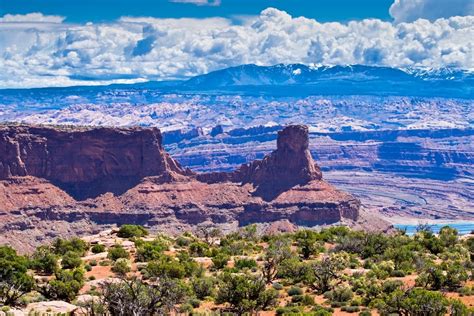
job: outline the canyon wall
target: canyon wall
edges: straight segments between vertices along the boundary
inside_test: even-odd
[[[196,173],[183,168],[164,151],[160,132],[157,128],[62,128],[23,126],[5,126],[0,128],[0,223],[0,243],[24,243],[28,246],[52,237],[92,232],[113,225],[128,223],[142,224],[157,230],[172,231],[193,230],[199,225],[214,225],[226,230],[233,230],[241,226],[253,223],[266,224],[270,222],[287,221],[300,226],[310,226],[359,221],[360,202],[352,196],[337,189],[323,180],[321,170],[314,161],[309,150],[309,134],[307,126],[293,125],[285,128],[277,134],[277,149],[258,160],[243,164],[232,172]]]
[[[161,144],[162,140],[160,131],[156,128],[145,129],[125,128],[111,129],[113,128],[77,129],[36,127],[32,126],[5,126],[0,128],[0,179],[6,179],[16,176],[31,176],[48,180],[69,193],[75,198],[80,200],[90,197],[95,197],[106,192],[121,194],[135,185],[146,176],[159,175],[170,172],[182,174],[187,174],[163,149]]]

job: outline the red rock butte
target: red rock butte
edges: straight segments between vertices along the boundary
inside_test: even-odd
[[[184,168],[164,151],[161,132],[156,128],[94,128],[5,125],[0,128],[0,221],[0,236],[4,237],[7,243],[16,243],[20,237],[37,241],[46,238],[69,234],[89,233],[114,224],[132,223],[145,225],[152,228],[178,231],[206,223],[228,229],[252,223],[265,223],[283,221],[302,226],[312,226],[340,222],[344,220],[358,221],[360,202],[354,197],[335,188],[323,180],[320,169],[314,161],[308,149],[308,127],[299,125],[288,126],[278,133],[277,149],[262,159],[243,165],[233,172],[203,173],[198,174]]]

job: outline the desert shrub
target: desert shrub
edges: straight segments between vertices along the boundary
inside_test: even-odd
[[[96,254],[99,253],[105,252],[106,248],[105,245],[101,244],[97,244],[93,245],[91,249],[92,253]]]
[[[278,294],[276,290],[272,289],[266,290],[265,287],[266,282],[263,278],[245,274],[239,274],[224,273],[220,277],[216,302],[217,304],[228,303],[234,311],[240,314],[249,312],[262,310],[275,305]]]
[[[7,305],[16,305],[22,297],[32,290],[34,283],[33,277],[28,274],[29,261],[26,257],[18,255],[15,250],[7,246],[0,246],[0,304]]]
[[[212,296],[214,292],[215,284],[216,282],[214,278],[208,277],[205,277],[201,278],[195,278],[191,280],[191,284],[193,291],[197,298],[202,300],[209,296]]]
[[[81,258],[78,253],[72,251],[68,251],[67,253],[62,256],[61,264],[62,268],[67,269],[73,269],[79,267],[82,263],[82,262]]]
[[[382,285],[382,292],[386,294],[389,294],[399,289],[403,286],[403,281],[399,280],[387,280],[389,281],[385,281]]]
[[[129,260],[124,258],[121,258],[117,259],[112,267],[112,271],[117,274],[123,276],[125,276],[127,273],[131,271],[131,266]]]
[[[291,297],[291,303],[296,304],[300,303],[303,299],[303,295],[294,295],[292,296]]]
[[[302,313],[304,312],[302,307],[290,306],[292,307],[289,306],[285,307],[278,307],[276,310],[276,315],[280,316],[293,315],[303,315]]]
[[[201,302],[199,299],[195,298],[190,298],[188,301],[189,304],[194,308],[198,308],[200,306]]]
[[[196,242],[198,241],[191,243],[189,246],[189,254],[195,257],[202,257],[207,255],[209,250],[209,245],[203,242]]]
[[[129,258],[129,254],[127,250],[120,245],[114,245],[114,246],[108,249],[108,253],[107,258],[112,259],[110,260],[116,261],[117,259],[124,258],[128,259]]]
[[[69,240],[61,239],[58,238],[53,242],[52,247],[54,253],[60,255],[64,255],[68,252],[74,252],[78,254],[80,255],[78,256],[84,256],[89,248],[89,244],[79,238],[73,238]]]
[[[179,312],[185,315],[193,315],[193,306],[189,303],[183,303],[179,308]]]
[[[98,262],[97,264],[97,261],[94,259],[90,261],[89,264],[89,265],[93,267],[93,266],[97,266]]]
[[[224,253],[221,252],[212,258],[213,268],[220,270],[227,266],[229,259],[230,261],[230,256]]]
[[[257,263],[254,259],[248,258],[242,258],[240,259],[236,259],[235,262],[235,268],[240,269],[238,270],[247,269],[257,268]]]
[[[305,280],[305,276],[309,269],[309,267],[305,262],[301,262],[298,258],[294,257],[287,259],[283,260],[279,265],[277,273],[277,277],[280,278],[290,279],[295,283]]]
[[[103,260],[99,262],[99,266],[109,266],[113,263],[109,260]]]
[[[380,315],[390,315],[394,313],[405,315],[427,315],[440,316],[446,314],[450,303],[448,299],[446,299],[442,293],[427,290],[419,288],[414,288],[407,291],[397,290],[381,299],[375,300],[373,305],[378,309]]]
[[[344,311],[350,313],[355,313],[360,311],[360,308],[357,306],[343,306],[341,309],[341,311]]]
[[[303,290],[299,287],[293,287],[289,288],[287,292],[289,296],[301,295],[303,294]]]
[[[153,283],[147,283],[135,278],[116,282],[105,283],[102,288],[100,301],[103,302],[104,308],[107,312],[102,314],[113,315],[124,315],[124,311],[127,311],[126,315],[167,315],[175,308],[176,304],[182,303],[185,297],[186,292],[181,284],[177,281],[164,278],[155,280]],[[92,315],[89,311],[88,315]]]
[[[36,249],[31,258],[31,268],[35,270],[36,272],[50,275],[54,273],[59,268],[58,261],[58,256],[51,251],[50,247],[45,246],[41,246]]]
[[[142,272],[146,278],[155,278],[164,277],[178,279],[184,278],[186,273],[183,265],[177,260],[171,258],[167,256],[163,256],[158,260],[149,262],[145,268]]]
[[[320,293],[324,293],[332,289],[333,285],[333,281],[339,278],[342,270],[347,266],[348,261],[347,254],[343,253],[339,253],[337,254],[333,254],[326,256],[319,260],[311,264],[310,269],[305,276],[304,281]]]
[[[315,255],[319,253],[325,249],[322,246],[320,235],[316,232],[309,230],[300,230],[295,234],[295,238],[301,255],[304,259],[308,259],[310,256]]]
[[[336,239],[337,245],[335,249],[337,251],[343,251],[359,255],[363,259],[379,256],[385,251],[389,245],[389,239],[384,235],[379,233],[367,232],[356,232],[352,231],[342,235]]]
[[[404,277],[406,275],[404,271],[400,270],[395,270],[391,272],[390,275],[392,277]]]
[[[353,298],[353,294],[352,290],[348,287],[344,286],[339,286],[330,291],[325,293],[324,296],[332,302],[342,303],[343,302],[348,302]]]
[[[179,252],[176,258],[180,261],[179,262],[184,268],[185,273],[185,277],[202,277],[204,274],[205,270],[203,266],[194,260],[193,259],[187,252]]]
[[[73,270],[60,270],[56,272],[55,277],[46,284],[39,287],[40,292],[46,297],[50,299],[57,300],[64,300],[70,302],[75,299],[75,298],[84,284],[84,272],[81,268],[77,268]]]
[[[157,238],[152,241],[147,241],[137,240],[135,243],[137,249],[136,258],[137,256],[137,261],[142,262],[146,262],[159,259],[163,254],[164,251],[168,250],[168,245],[166,241]]]
[[[179,236],[176,240],[176,245],[180,247],[187,247],[191,243],[191,239],[183,236]]]
[[[440,265],[433,264],[427,265],[423,271],[421,272],[416,280],[417,285],[428,289],[435,290],[439,290],[446,288],[451,290],[455,290],[461,287],[464,282],[468,280],[469,276],[464,266],[461,262],[457,261],[451,261],[447,262],[444,262]]]
[[[92,270],[92,266],[90,264],[86,264],[84,267],[85,270],[89,272]]]
[[[123,238],[130,238],[135,237],[140,238],[148,235],[148,231],[142,226],[138,225],[131,225],[125,224],[127,225],[122,225],[117,233],[117,236]]]
[[[272,285],[275,290],[281,290],[283,289],[283,285],[277,282],[274,282]]]
[[[302,305],[307,306],[311,306],[315,304],[314,298],[308,295],[295,295],[291,296],[291,302],[294,304]]]

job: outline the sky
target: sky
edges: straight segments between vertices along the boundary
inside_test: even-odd
[[[313,65],[339,65],[358,64],[399,68],[437,68],[452,67],[474,71],[474,0],[218,0],[0,0],[0,88],[22,88],[50,86],[60,86],[181,79],[228,67],[246,64],[271,65],[281,63],[301,63]]]
[[[215,1],[197,0],[178,0],[174,1],[162,0],[65,0],[0,0],[0,15],[9,14],[25,14],[33,12],[40,12],[46,15],[57,15],[66,17],[66,22],[80,23],[113,21],[123,16],[148,16],[160,18],[179,18],[186,17],[190,18],[221,17],[232,18],[240,16],[257,15],[263,10],[269,7],[275,7],[294,16],[303,16],[324,22],[331,21],[348,21],[356,19],[373,18],[390,19],[389,8],[392,3],[391,0],[264,0],[225,0]]]

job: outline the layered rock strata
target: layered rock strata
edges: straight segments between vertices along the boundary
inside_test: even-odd
[[[0,221],[0,234],[4,242],[19,243],[21,238],[29,244],[57,236],[94,232],[110,225],[129,223],[143,224],[155,229],[176,230],[191,229],[197,225],[216,225],[228,231],[247,224],[287,221],[297,225],[310,226],[340,222],[345,220],[358,221],[360,202],[349,194],[340,191],[324,181],[320,170],[313,160],[308,149],[308,130],[306,126],[287,126],[278,134],[277,149],[262,159],[243,165],[233,172],[197,174],[182,167],[163,150],[160,130],[153,128],[93,128],[73,129],[26,126],[6,126],[0,128]]]

